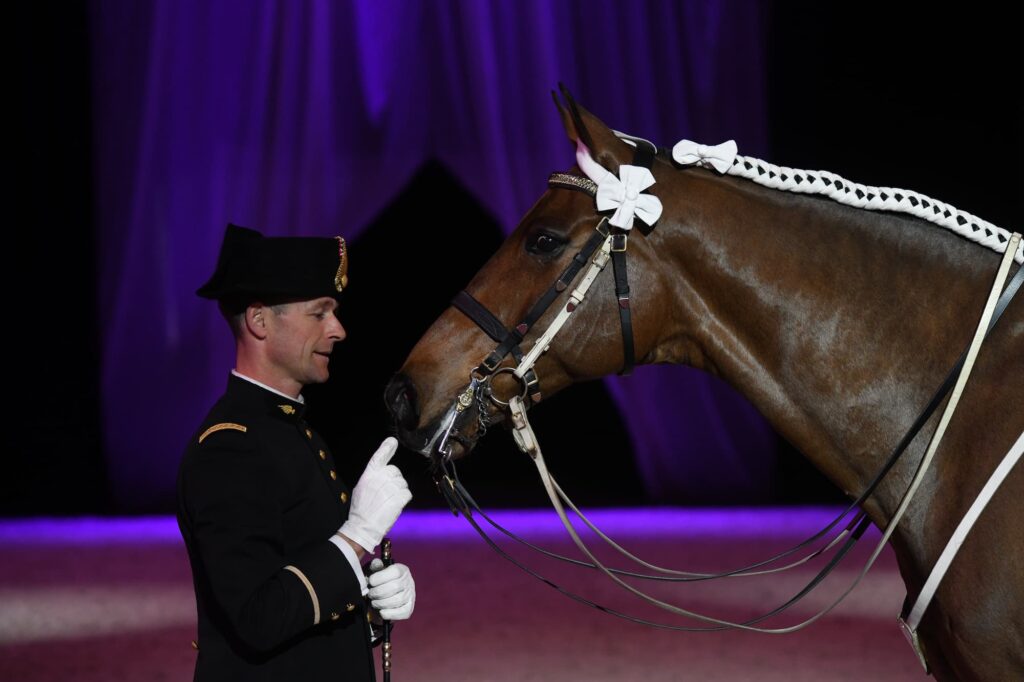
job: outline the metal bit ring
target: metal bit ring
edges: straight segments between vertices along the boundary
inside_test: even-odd
[[[510,402],[503,401],[494,396],[493,389],[494,379],[500,374],[505,372],[510,373],[518,380],[522,387],[522,391],[519,397],[524,400],[528,393],[528,387],[524,378],[515,375],[515,367],[508,366],[497,369],[491,376],[491,390],[488,397],[493,402],[500,407],[507,408]]]

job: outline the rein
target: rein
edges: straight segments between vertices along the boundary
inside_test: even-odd
[[[532,367],[582,300],[610,258],[613,263],[624,350],[623,374],[630,372],[635,361],[625,256],[629,228],[614,227],[606,216],[555,282],[514,329],[507,329],[486,307],[463,290],[452,303],[499,344],[471,374],[471,381],[445,416],[444,424],[430,445],[436,453],[434,479],[454,514],[464,516],[490,547],[508,561],[572,599],[616,617],[663,629],[687,631],[713,631],[735,628],[773,634],[795,632],[818,620],[840,603],[864,577],[888,541],[916,491],[941,440],[980,347],[1024,281],[1024,267],[1020,268],[1004,291],[1003,286],[1021,238],[1014,234],[1009,243],[975,336],[929,402],[864,491],[834,521],[809,539],[767,560],[722,573],[696,573],[673,570],[650,564],[629,553],[593,525],[566,495],[547,468],[540,446],[526,416],[527,406],[540,400],[540,382]],[[509,410],[517,446],[533,460],[553,506],[573,542],[591,561],[568,558],[533,545],[496,523],[484,512],[459,480],[449,443],[470,418],[469,406],[477,406],[478,439],[488,426],[487,399]],[[782,613],[812,591],[834,569],[860,539],[870,522],[860,510],[838,535],[823,546],[784,566],[758,570],[804,549],[825,536],[869,497],[951,390],[953,394],[913,479],[875,550],[850,586],[832,603],[808,619],[787,628],[754,627],[758,623]],[[623,581],[619,576],[666,582],[689,582],[728,577],[743,577],[781,572],[803,564],[836,547],[845,536],[846,540],[809,584],[783,604],[765,614],[743,622],[728,621],[689,611],[655,598]],[[709,627],[687,627],[649,621],[597,604],[550,581],[502,550],[472,516],[474,511],[499,532],[544,556],[601,572],[625,589],[658,608],[713,625]],[[662,576],[605,567],[589,550],[566,515],[567,505],[599,538],[628,559]],[[525,355],[519,347],[526,335],[589,261],[590,265],[568,301]],[[598,199],[599,209],[601,185],[590,179],[567,173],[554,173],[549,179],[549,187],[582,191]],[[521,383],[522,392],[506,402],[494,397],[489,386],[494,375],[511,372]],[[650,165],[654,157],[654,145],[631,137],[636,148],[635,163]],[[517,366],[500,366],[510,353]],[[1017,461],[1012,457],[1000,467],[1005,471]],[[926,603],[914,609],[923,613]],[[593,177],[581,160],[580,167]]]

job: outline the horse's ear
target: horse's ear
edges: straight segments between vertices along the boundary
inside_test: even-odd
[[[562,104],[556,91],[551,91],[552,98],[555,105],[568,138],[574,143],[577,141],[577,134],[575,124],[568,110]]]
[[[595,148],[588,129],[580,113],[581,109],[564,84],[559,83],[559,88],[567,104],[567,110],[560,105],[556,95],[555,100],[563,119],[563,123],[571,141],[582,141],[593,152]]]
[[[595,116],[578,104],[564,85],[560,83],[559,86],[567,106],[561,104],[556,93],[552,92],[552,96],[561,118],[568,137],[574,144],[579,141],[586,145],[593,157],[614,173],[618,171],[618,165],[629,162],[631,155],[631,149],[617,137],[614,132]]]

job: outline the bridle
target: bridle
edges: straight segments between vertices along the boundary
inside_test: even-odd
[[[623,364],[620,375],[630,375],[635,365],[635,349],[626,256],[630,227],[614,227],[607,216],[601,218],[589,237],[555,281],[541,296],[514,327],[508,328],[484,305],[463,289],[454,298],[451,305],[468,317],[498,345],[470,373],[470,381],[444,416],[442,426],[427,445],[427,450],[446,460],[451,460],[451,442],[470,421],[471,407],[476,407],[478,440],[490,426],[488,401],[502,409],[509,408],[509,403],[494,396],[492,380],[501,373],[509,373],[519,382],[521,389],[519,397],[531,405],[541,401],[541,386],[534,365],[554,337],[582,301],[594,280],[610,259],[613,266],[616,298],[623,344]],[[522,341],[554,303],[572,284],[589,262],[589,267],[582,279],[554,320],[535,342],[527,354],[521,348]],[[596,199],[599,187],[592,179],[577,174],[556,172],[549,176],[548,187],[578,191]],[[654,144],[632,137],[636,146],[632,166],[649,170],[658,151]],[[646,237],[656,226],[638,220],[639,229]],[[517,366],[500,366],[510,354]]]
[[[616,544],[589,521],[569,499],[547,469],[541,450],[526,416],[527,406],[538,401],[542,391],[533,365],[581,302],[609,259],[613,262],[624,355],[622,374],[629,374],[635,362],[626,260],[628,229],[611,225],[605,215],[566,268],[514,328],[509,329],[481,303],[464,290],[451,303],[498,344],[471,373],[470,382],[452,404],[427,449],[433,456],[435,482],[455,515],[463,515],[489,546],[513,564],[573,599],[614,616],[663,629],[690,631],[712,631],[733,628],[778,634],[796,631],[818,620],[843,600],[864,577],[888,540],[921,481],[942,434],[937,432],[896,514],[886,526],[881,542],[849,588],[827,607],[799,624],[783,628],[755,627],[758,623],[782,613],[812,591],[847,555],[871,524],[864,511],[857,510],[872,494],[956,383],[955,398],[966,378],[982,340],[986,337],[1024,281],[1024,267],[1020,268],[1007,287],[1002,290],[1019,236],[1010,242],[978,333],[917,419],[863,492],[830,524],[807,540],[769,559],[734,570],[715,574],[676,571],[644,562]],[[550,498],[572,539],[591,561],[573,559],[539,548],[497,524],[482,510],[459,479],[450,444],[471,419],[471,407],[477,408],[477,440],[490,425],[488,402],[508,410],[517,445],[533,459]],[[778,573],[803,564],[838,546],[838,550],[808,585],[779,607],[745,622],[730,622],[685,610],[647,595],[621,580],[620,576],[653,581],[687,582]],[[622,587],[662,609],[707,623],[711,627],[690,627],[649,621],[597,604],[558,585],[521,563],[496,544],[476,521],[474,512],[500,533],[547,557],[603,572]],[[605,567],[582,542],[565,514],[563,503],[586,525],[616,551],[653,573],[635,572]],[[569,288],[585,267],[585,272],[566,303],[525,354],[519,345],[558,297]],[[591,178],[569,173],[553,173],[548,180],[549,187],[583,192],[596,198],[600,187]],[[519,382],[522,391],[505,402],[495,397],[491,385],[494,376],[510,372]],[[633,167],[650,168],[658,149],[647,141],[626,136],[636,148]],[[821,546],[781,567],[766,568],[817,543],[839,526],[843,530]],[[956,404],[951,400],[941,421],[947,422]],[[517,365],[501,366],[510,354]],[[640,227],[646,236],[656,223]],[[857,509],[851,520],[839,525]]]

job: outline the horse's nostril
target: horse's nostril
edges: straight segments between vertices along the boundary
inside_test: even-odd
[[[403,374],[397,374],[389,383],[386,388],[384,397],[387,408],[400,429],[407,432],[415,430],[418,423],[419,416],[416,404],[416,391],[410,379]]]

